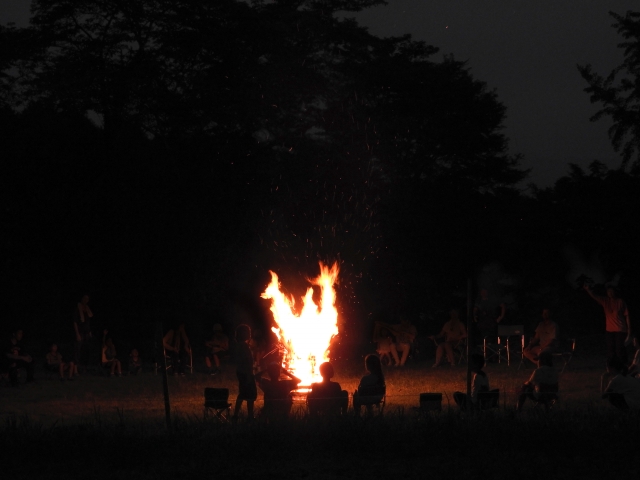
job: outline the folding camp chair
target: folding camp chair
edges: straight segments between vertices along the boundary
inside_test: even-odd
[[[337,415],[346,413],[348,409],[349,399],[348,391],[342,390],[334,397],[324,397],[314,396],[310,393],[306,398],[306,402],[310,415],[323,415],[330,414]]]
[[[168,355],[165,349],[163,347],[163,354],[165,359],[166,369],[168,371],[173,371],[173,364],[171,355]],[[193,354],[191,349],[188,354],[188,363],[184,366],[185,370],[189,370],[190,373],[193,374]],[[157,374],[159,369],[161,369],[161,363],[156,362],[154,366],[155,374]]]
[[[523,354],[524,336],[524,325],[499,325],[497,333],[497,345],[489,344],[485,336],[484,343],[484,354],[486,359],[497,354],[499,364],[503,360],[507,360],[507,365],[510,366],[512,352],[518,352],[522,359]],[[512,337],[521,337],[518,339],[512,339]]]
[[[355,412],[359,414],[361,406],[365,406],[367,415],[373,413],[373,407],[377,407],[379,414],[383,413],[386,400],[386,384],[381,386],[377,385],[359,389],[360,391],[356,390],[353,396],[353,407]]]
[[[478,400],[477,405],[480,410],[486,410],[499,407],[499,389],[494,389],[492,390],[479,391],[478,396]]]
[[[455,364],[460,364],[466,362],[467,356],[467,338],[464,338],[457,342],[457,343],[453,348],[453,354],[455,358],[453,359]],[[433,336],[432,340],[437,349],[441,342]]]
[[[539,386],[539,391],[535,403],[536,406],[543,406],[547,411],[551,409],[559,399],[558,394],[558,384],[542,384],[542,382]]]
[[[229,394],[229,389],[223,388],[205,388],[204,393],[204,415],[207,419],[208,414],[212,413],[214,417],[221,422],[225,423],[229,423],[231,402],[230,404],[228,400]]]
[[[565,341],[560,343],[560,349],[552,354],[553,357],[560,357],[563,362],[563,366],[560,373],[563,373],[566,367],[572,359],[575,350],[576,342],[576,338],[570,338]]]

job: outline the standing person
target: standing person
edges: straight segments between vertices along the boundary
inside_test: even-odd
[[[497,329],[498,325],[504,318],[506,314],[506,306],[504,302],[500,302],[497,298],[491,296],[488,289],[484,288],[480,290],[480,295],[474,307],[473,313],[474,317],[474,321],[480,334],[480,339],[487,339],[488,342],[495,344],[497,341]]]
[[[428,336],[433,340],[440,338],[444,338],[444,341],[437,346],[435,363],[432,367],[439,367],[441,364],[443,355],[446,351],[446,354],[451,366],[455,366],[455,359],[453,350],[458,346],[463,339],[467,338],[467,332],[465,326],[459,317],[459,310],[453,308],[450,312],[450,318],[444,325],[441,331],[438,335]]]
[[[257,373],[255,377],[264,394],[264,405],[261,414],[268,420],[281,420],[287,417],[290,411],[292,404],[291,392],[297,388],[301,380],[288,371],[282,369],[280,364],[274,362],[268,365],[267,371],[269,378],[263,378],[264,371]],[[287,376],[289,379],[280,379],[281,373]]]
[[[173,371],[173,375],[185,375],[185,365],[188,365],[191,354],[191,347],[185,330],[185,326],[184,322],[180,322],[176,328],[172,328],[167,332],[163,338],[163,345],[165,350],[171,359],[171,364]]]
[[[75,349],[75,365],[86,365],[88,353],[90,349],[90,344],[92,337],[90,321],[94,317],[89,305],[90,298],[86,293],[78,303],[74,315]]]
[[[209,341],[205,342],[205,346],[209,349],[209,353],[205,358],[206,367],[210,370],[211,376],[220,373],[220,357],[228,354],[229,344],[229,340],[227,336],[223,331],[221,324],[213,324],[213,336]]]
[[[11,386],[18,386],[18,370],[21,368],[25,369],[27,375],[26,382],[34,382],[34,363],[32,357],[26,352],[22,343],[23,331],[19,329],[12,334],[8,347],[5,351],[5,356],[8,360],[9,366],[9,376]]]
[[[584,288],[588,294],[602,306],[604,310],[606,322],[606,327],[607,361],[618,358],[625,366],[628,364],[625,343],[630,340],[631,332],[631,327],[629,314],[627,305],[618,295],[616,289],[612,286],[608,286],[606,289],[607,296],[596,295],[586,283]]]
[[[542,317],[543,319],[536,328],[534,337],[530,341],[530,342],[523,352],[524,356],[536,364],[542,352],[553,353],[558,344],[558,327],[556,323],[551,320],[551,310],[545,307],[542,312]]]
[[[251,330],[249,326],[245,324],[241,324],[236,329],[235,334],[235,338],[238,345],[236,353],[236,373],[238,380],[238,395],[236,399],[233,420],[237,421],[238,417],[243,401],[247,401],[247,412],[249,420],[253,420],[253,411],[254,403],[257,397],[257,391],[255,379],[253,372],[253,355],[249,346],[251,339]]]
[[[633,346],[635,349],[635,353],[632,361],[628,368],[629,374],[634,377],[638,377],[640,374],[640,342],[637,336],[633,336]]]
[[[62,356],[59,351],[56,343],[51,343],[49,352],[45,356],[47,370],[54,373],[59,373],[60,380],[64,380],[64,372],[68,370],[68,380],[74,380],[73,376],[77,371],[77,366],[72,362],[67,363],[63,361]]]

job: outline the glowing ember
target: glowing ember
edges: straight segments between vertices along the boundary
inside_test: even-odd
[[[285,348],[285,357],[282,362],[301,379],[303,385],[308,385],[319,378],[318,368],[320,364],[328,359],[328,350],[332,337],[338,334],[334,284],[336,283],[339,269],[336,262],[331,268],[320,263],[320,276],[309,281],[313,285],[317,285],[320,289],[320,304],[316,305],[313,300],[313,288],[309,287],[303,300],[302,309],[296,309],[294,297],[289,297],[280,291],[278,277],[274,272],[270,271],[272,280],[261,297],[271,300],[271,308],[277,327],[271,328]]]

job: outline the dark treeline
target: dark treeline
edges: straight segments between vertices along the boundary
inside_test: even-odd
[[[230,328],[242,320],[259,326],[268,319],[266,304],[259,299],[273,269],[293,294],[306,288],[302,278],[316,276],[318,260],[341,262],[340,304],[343,342],[348,345],[368,337],[371,319],[409,315],[423,332],[436,330],[452,305],[464,306],[468,278],[489,285],[508,299],[510,320],[534,324],[544,304],[556,310],[558,321],[581,333],[601,328],[600,311],[576,288],[579,275],[591,276],[596,283],[616,280],[631,306],[637,305],[640,229],[636,229],[640,176],[636,161],[611,171],[595,160],[587,172],[573,165],[551,188],[524,187],[527,178],[501,129],[506,113],[496,94],[456,59],[435,60],[436,48],[406,37],[378,39],[343,14],[384,2],[377,0],[218,1],[180,0],[35,0],[29,27],[0,26],[0,95],[2,203],[2,311],[8,328],[22,327],[49,336],[71,331],[71,312],[82,293],[90,293],[98,321],[123,335],[150,335],[153,322],[185,319],[195,331],[208,332],[215,318]]]

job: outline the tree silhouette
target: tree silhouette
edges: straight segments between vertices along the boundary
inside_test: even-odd
[[[578,66],[579,71],[589,85],[585,90],[590,96],[591,103],[602,103],[602,108],[590,120],[595,121],[605,116],[611,117],[613,124],[609,130],[609,136],[614,149],[622,154],[624,167],[631,161],[635,167],[640,166],[640,12],[629,11],[623,16],[613,12],[608,12],[615,20],[613,26],[624,40],[617,46],[624,50],[624,59],[622,64],[615,68],[605,77],[593,72],[591,65]]]

